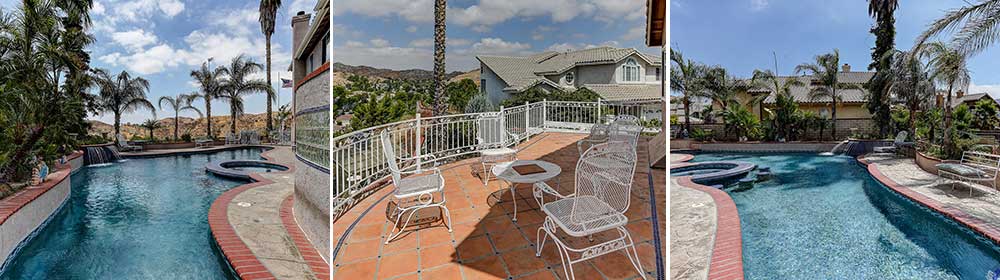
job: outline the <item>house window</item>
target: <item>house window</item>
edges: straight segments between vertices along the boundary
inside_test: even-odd
[[[480,88],[480,92],[485,94],[486,92],[486,79],[481,79]]]
[[[565,80],[567,84],[573,84],[574,80],[574,74],[571,72],[570,72],[565,75]]]
[[[661,79],[661,68],[657,67],[658,68],[655,68],[656,81],[660,81]]]
[[[637,62],[630,57],[622,67],[622,81],[627,82],[638,82],[640,74],[640,68]]]
[[[328,48],[327,50],[329,43],[329,36],[325,36],[323,39],[322,50],[322,58],[321,63],[324,63],[328,61]]]

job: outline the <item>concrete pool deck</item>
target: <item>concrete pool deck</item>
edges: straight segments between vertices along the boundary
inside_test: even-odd
[[[295,222],[291,214],[291,199],[294,183],[294,155],[289,147],[276,147],[261,154],[269,161],[287,166],[289,170],[280,172],[252,173],[252,177],[256,182],[243,185],[226,192],[216,200],[209,212],[209,218],[213,234],[230,264],[242,279],[329,279],[329,267],[316,249],[312,247]]]
[[[968,227],[980,234],[990,239],[995,243],[1000,244],[1000,224],[1000,196],[994,195],[994,191],[990,187],[976,184],[972,186],[976,189],[970,197],[968,184],[963,184],[954,188],[948,183],[937,184],[938,175],[929,173],[920,168],[912,158],[907,158],[891,154],[870,154],[857,157],[860,163],[867,166],[869,172],[879,181],[891,189]]]

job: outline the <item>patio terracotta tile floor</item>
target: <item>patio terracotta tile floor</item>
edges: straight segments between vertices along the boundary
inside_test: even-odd
[[[334,279],[566,279],[555,246],[550,241],[546,244],[541,257],[535,257],[536,233],[545,216],[532,197],[530,184],[516,186],[517,201],[512,202],[506,183],[493,180],[486,187],[472,169],[479,169],[477,159],[471,158],[440,166],[445,177],[446,203],[451,213],[454,231],[449,233],[440,220],[440,211],[431,208],[416,215],[430,222],[408,228],[396,239],[385,245],[384,239],[393,225],[387,218],[392,185],[388,185],[359,202],[334,223]],[[649,169],[645,145],[641,143],[630,207],[626,214],[630,220],[627,228],[636,244],[647,279],[657,279],[657,250],[662,256],[665,245],[655,246],[651,207],[655,205],[660,236],[665,225],[666,173],[661,169]],[[572,193],[574,186],[574,168],[579,157],[576,141],[585,138],[584,134],[547,133],[533,137],[519,146],[519,159],[539,159],[557,163],[564,170],[557,179],[560,193]],[[620,251],[574,265],[576,279],[640,279],[627,257]],[[572,247],[590,243],[585,238],[568,240]],[[511,220],[513,203],[517,203],[517,223]],[[651,202],[650,187],[652,181],[655,203]],[[602,234],[594,235],[596,242],[600,242]]]

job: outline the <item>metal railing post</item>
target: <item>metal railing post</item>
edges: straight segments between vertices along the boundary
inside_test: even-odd
[[[541,125],[543,132],[546,131],[547,131],[547,124],[546,126],[547,118],[547,100],[545,99],[543,99],[542,104],[542,125]]]
[[[525,101],[525,126],[524,137],[526,141],[528,137],[530,137],[529,133],[530,123],[529,118],[530,120],[530,105],[528,101]]]
[[[420,112],[417,112],[416,117],[416,131],[415,135],[416,137],[416,149],[415,154],[417,161],[417,172],[422,174],[422,148],[423,144],[422,137],[422,131],[421,116]]]
[[[597,118],[595,124],[599,124],[602,123],[603,115],[602,117],[601,110],[601,98],[598,98],[597,101]]]

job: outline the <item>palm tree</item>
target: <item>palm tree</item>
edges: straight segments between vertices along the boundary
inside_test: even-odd
[[[1000,0],[984,0],[976,4],[965,6],[947,11],[943,17],[933,22],[930,27],[918,36],[914,50],[918,54],[929,39],[943,33],[955,31],[950,43],[954,49],[965,56],[970,56],[978,53],[988,48],[999,40],[1000,36],[996,36],[996,31],[1000,24]]]
[[[259,21],[263,35],[264,33],[266,51],[265,55],[266,73],[266,82],[269,86],[272,85],[271,74],[271,38],[274,32],[277,12],[281,5],[281,0],[261,0],[259,7]],[[268,91],[268,95],[266,106],[266,116],[267,120],[266,125],[266,129],[269,133],[272,129],[272,100],[276,98],[275,96],[271,96],[274,91]]]
[[[740,93],[745,93],[754,86],[750,83],[729,75],[726,69],[718,66],[714,66],[706,70],[706,74],[704,80],[704,90],[697,95],[712,100],[712,103],[719,106],[721,112],[725,112],[734,104],[738,104],[736,97]],[[728,127],[727,120],[723,118],[723,125]],[[729,132],[724,132],[727,136]]]
[[[120,133],[120,129],[121,115],[133,112],[138,109],[143,108],[152,111],[155,119],[155,109],[152,103],[146,99],[146,93],[149,89],[149,82],[145,79],[141,77],[132,77],[127,71],[123,71],[116,76],[112,76],[103,70],[95,70],[97,81],[99,88],[99,97],[102,110],[106,112],[111,112],[114,116],[114,131],[116,135]]]
[[[891,61],[882,61],[886,53],[894,53],[894,41],[896,32],[894,24],[894,13],[899,4],[897,0],[869,0],[868,14],[876,21],[870,31],[877,38],[871,55],[872,61],[868,66],[868,70],[873,70],[877,73],[889,72],[892,65]],[[887,90],[889,81],[880,78],[886,75],[877,75],[867,84],[868,92],[866,107],[873,115],[873,119],[878,127],[880,136],[885,135],[891,119],[890,114],[890,96]]]
[[[173,138],[175,141],[179,139],[178,133],[179,123],[179,114],[184,111],[188,110],[196,112],[200,116],[203,114],[198,109],[192,106],[195,96],[188,94],[180,94],[175,97],[163,96],[158,100],[158,105],[161,111],[164,109],[164,102],[173,110],[174,114],[173,122],[174,122]]]
[[[696,95],[704,88],[703,83],[706,67],[703,65],[692,60],[684,58],[681,52],[671,48],[670,53],[670,58],[673,65],[671,65],[671,76],[670,78],[671,90],[682,93],[681,103],[683,103],[685,120],[684,125],[686,131],[691,132],[690,113],[690,108],[691,98]]]
[[[754,83],[769,88],[775,97],[776,103],[779,107],[774,117],[775,124],[781,137],[789,138],[789,127],[793,121],[795,111],[796,107],[794,98],[791,94],[791,87],[804,86],[804,83],[795,77],[781,78],[777,76],[769,70],[755,70],[752,79]],[[761,101],[750,103],[761,103],[772,94],[767,94],[762,98],[754,98]],[[787,105],[794,106],[794,108],[787,110],[782,110],[781,105]],[[761,107],[763,111],[762,103]]]
[[[435,0],[434,11],[434,64],[433,68],[434,80],[434,96],[433,115],[439,116],[445,113],[447,106],[445,91],[445,69],[446,19],[446,0]]]
[[[154,118],[153,119],[149,119],[145,121],[141,124],[139,126],[145,129],[147,129],[148,133],[148,139],[149,141],[153,141],[153,134],[154,130],[160,128],[161,126],[159,122]]]
[[[211,105],[212,100],[221,97],[223,93],[223,77],[226,72],[225,67],[218,67],[211,69],[209,65],[212,61],[211,57],[208,61],[202,63],[200,68],[191,72],[190,75],[198,85],[199,91],[192,95],[192,99],[200,99],[204,100],[205,106],[206,132],[206,137],[213,138],[212,124]]]
[[[886,80],[890,82],[886,91],[897,98],[903,101],[909,111],[908,127],[911,135],[915,135],[915,121],[917,112],[926,107],[933,99],[935,95],[935,90],[933,82],[923,63],[905,51],[895,50],[892,52],[886,53],[882,59],[882,62],[892,66],[886,72]]]
[[[224,71],[228,76],[225,80],[223,86],[224,95],[220,97],[229,102],[231,114],[230,132],[235,134],[237,117],[243,114],[244,110],[244,104],[243,97],[249,94],[260,93],[265,93],[268,97],[272,97],[273,89],[264,80],[258,79],[252,79],[249,77],[263,70],[263,65],[255,62],[241,54],[233,59]]]
[[[795,73],[809,72],[815,82],[816,86],[812,88],[809,94],[811,99],[816,100],[822,100],[829,99],[831,108],[831,129],[832,137],[836,140],[837,104],[843,99],[838,90],[843,89],[862,89],[859,85],[853,84],[841,83],[839,80],[840,61],[839,63],[839,50],[835,49],[833,52],[816,56],[814,63],[806,63],[796,66]]]
[[[945,44],[941,42],[932,42],[925,45],[919,55],[923,58],[928,59],[928,67],[931,74],[930,79],[935,81],[940,84],[947,86],[946,100],[944,106],[944,118],[945,122],[944,126],[945,132],[943,139],[943,143],[946,151],[952,151],[951,141],[952,117],[952,95],[956,87],[963,88],[967,87],[971,79],[970,74],[966,66],[966,58],[960,49]]]

